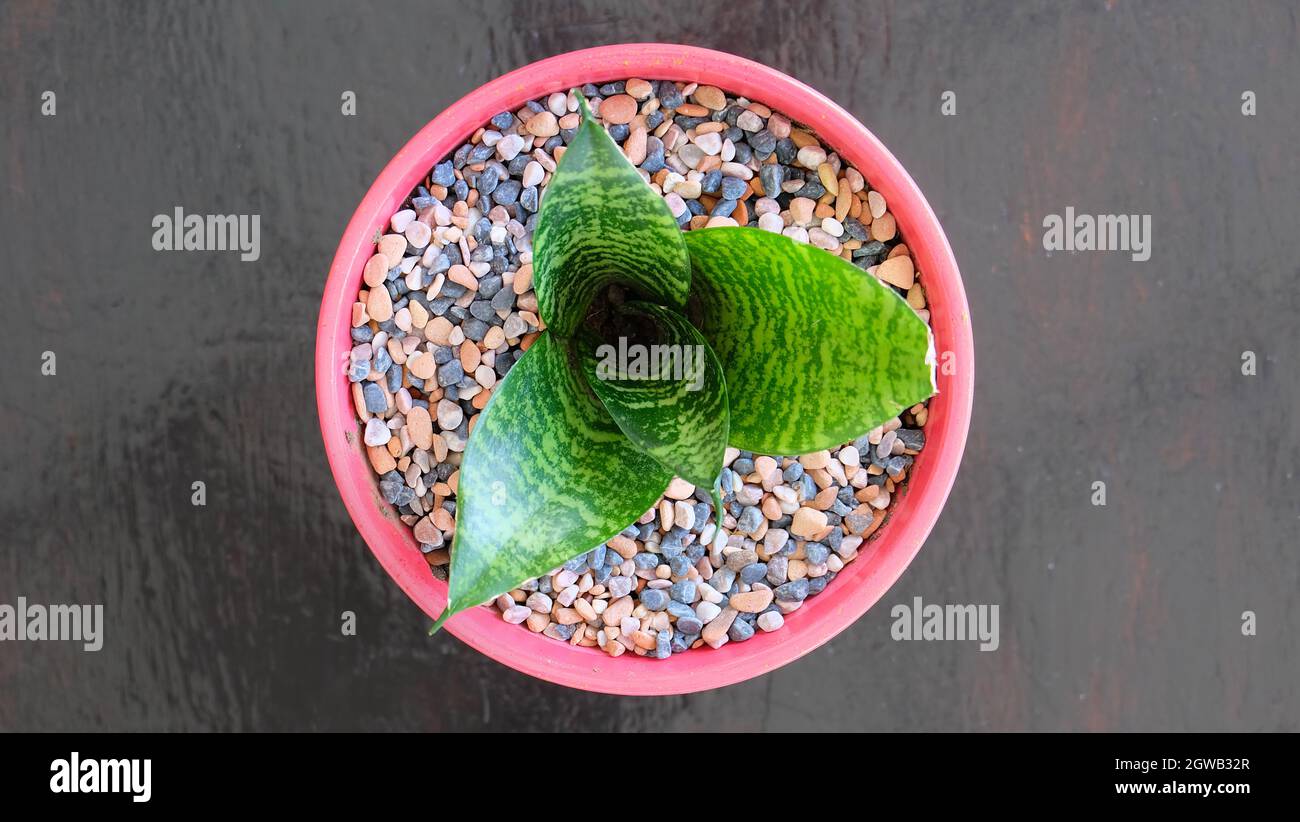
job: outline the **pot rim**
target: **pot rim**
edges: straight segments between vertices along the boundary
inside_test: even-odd
[[[950,351],[957,368],[936,374],[939,393],[930,400],[926,448],[918,455],[905,490],[877,535],[820,595],[807,601],[780,630],[715,650],[697,649],[661,661],[628,654],[613,659],[599,649],[572,646],[506,623],[488,609],[473,608],[449,620],[445,628],[471,647],[513,669],[566,687],[622,695],[683,694],[726,686],[772,671],[816,649],[853,623],[885,594],[911,562],[938,518],[955,479],[967,437],[973,400],[974,350],[969,311],[957,264],[938,220],[916,184],[884,145],[848,112],[814,89],[767,66],[724,52],[674,44],[636,43],[596,47],[546,58],[510,72],[469,93],[429,122],[399,150],[373,183],[348,223],[331,266],[318,319],[315,372],[318,415],[331,471],[351,518],[383,568],[431,619],[446,606],[446,584],[434,578],[410,531],[378,493],[378,481],[363,450],[344,366],[351,347],[351,315],[365,262],[374,252],[374,237],[427,172],[495,115],[552,92],[633,77],[710,84],[765,105],[807,127],[884,194],[921,274],[941,365]]]

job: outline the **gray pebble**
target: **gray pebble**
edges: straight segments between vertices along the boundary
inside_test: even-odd
[[[436,164],[430,179],[435,185],[448,186],[453,185],[456,180],[452,161]]]
[[[672,585],[670,591],[671,598],[679,602],[689,604],[693,602],[696,596],[696,584],[694,580],[685,579],[677,582]]]
[[[633,581],[631,577],[615,576],[609,579],[606,585],[612,599],[617,599],[628,595],[631,591],[633,587]]]
[[[768,197],[778,197],[781,193],[781,185],[784,180],[784,170],[782,166],[775,164],[764,164],[760,171],[760,178],[764,193]]]
[[[736,530],[743,533],[749,534],[753,534],[762,526],[764,519],[761,510],[751,505],[744,508],[740,516],[737,521]]]
[[[820,543],[810,542],[805,544],[805,557],[807,562],[816,565],[824,564],[827,560],[830,552],[828,547]]]
[[[496,203],[502,205],[509,205],[515,203],[519,198],[522,188],[521,183],[512,179],[501,183],[492,194],[492,200]]]
[[[356,383],[362,382],[368,377],[371,369],[370,359],[364,359],[362,360],[353,360],[349,366],[348,377],[349,381]]]
[[[676,628],[678,632],[689,634],[697,634],[701,631],[703,626],[698,617],[694,616],[679,618],[676,624]]]
[[[749,188],[746,182],[736,177],[724,177],[721,183],[721,197],[732,200],[739,200]]]
[[[750,622],[742,619],[736,619],[731,625],[728,631],[728,637],[735,642],[742,642],[751,638],[754,634],[754,627]]]
[[[774,594],[776,600],[787,602],[797,602],[802,601],[807,597],[809,588],[808,578],[804,578],[779,585],[775,590]]]
[[[651,570],[658,566],[660,557],[656,554],[648,552],[640,552],[633,557],[634,566],[638,569],[643,570]]]
[[[766,563],[756,562],[742,568],[739,573],[739,578],[742,583],[751,585],[764,579],[768,572],[768,567]]]
[[[774,556],[768,560],[766,572],[766,579],[769,584],[775,586],[779,586],[787,581],[788,563],[788,558],[781,556]]]
[[[371,382],[364,385],[363,392],[366,409],[372,413],[384,413],[387,409],[387,402],[383,389],[376,383]]]
[[[666,608],[669,600],[669,596],[663,589],[650,588],[646,588],[641,591],[640,598],[641,603],[650,611],[661,611]]]
[[[440,386],[445,387],[459,383],[465,376],[463,368],[458,360],[454,359],[438,367],[437,372],[437,381]]]

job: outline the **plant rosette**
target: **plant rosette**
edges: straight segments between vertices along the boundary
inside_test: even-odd
[[[727,684],[779,666],[830,638],[878,599],[903,570],[937,517],[956,470],[969,421],[972,345],[959,275],[937,221],[905,172],[865,129],[820,95],[777,72],[731,56],[682,46],[605,47],[553,58],[494,81],[450,108],[410,142],[370,190],[345,234],[326,290],[318,343],[318,397],[327,452],[346,505],[382,564],[428,613],[469,644],[519,670],[575,687],[619,693],[676,693]],[[368,320],[380,349],[389,341],[394,296],[404,305],[407,289],[384,285],[395,276],[421,290],[431,276],[405,255],[429,243],[422,233],[386,257],[377,235],[432,167],[491,119],[548,94],[570,125],[529,226],[537,324],[498,383],[493,375],[468,431],[455,474],[449,591],[429,573],[410,532],[391,507],[394,486],[376,493],[373,473],[393,476],[390,453],[410,465],[411,434],[424,441],[431,403],[412,408],[411,393],[454,411],[460,367],[446,358],[416,367],[446,346],[388,346],[406,365],[391,371],[383,350],[372,381],[369,340],[356,348],[350,329]],[[577,87],[631,76],[704,84],[758,101],[812,126],[833,160],[861,170],[911,244],[908,258],[864,269],[833,238],[820,249],[767,227],[741,226],[729,217],[735,202],[681,230],[690,215],[668,205],[656,178],[653,187],[590,111]],[[828,577],[776,585],[750,556],[767,523],[737,523],[740,505],[724,510],[720,484],[736,499],[736,453],[813,455],[873,432],[871,465],[863,458],[876,486],[910,468],[887,526]],[[606,651],[591,647],[595,627],[569,645],[534,636],[515,624],[532,615],[518,587],[566,566],[605,562],[605,544],[646,520],[675,476],[695,486],[718,514],[702,534],[680,528],[645,546],[672,576],[637,569],[641,629],[616,647],[620,621],[596,618],[590,600],[569,615],[597,627]],[[839,503],[828,526],[825,501],[799,496],[780,521],[800,536],[797,563],[804,574],[804,538],[810,553],[832,531],[849,508]],[[886,272],[913,260],[926,277],[929,328]],[[924,453],[879,427],[929,399]],[[810,165],[832,189],[819,200],[838,228],[849,202],[819,147]],[[695,588],[718,572],[725,561],[721,609],[703,603]],[[396,391],[405,401],[401,442],[384,427]],[[426,491],[415,466],[415,490],[399,488],[408,523]],[[770,176],[746,191],[733,179],[728,189],[736,199],[775,190]],[[678,121],[692,135],[722,129],[703,117]],[[674,653],[705,644],[724,645],[731,622],[733,645],[715,653]],[[781,625],[780,615],[799,609],[782,631],[754,636],[753,626]],[[736,559],[760,572],[731,584]],[[691,612],[694,604],[722,614],[705,626]],[[346,424],[354,403],[366,425],[359,444],[356,420]],[[686,519],[698,522],[710,506],[696,504]],[[936,336],[947,367],[935,374]],[[424,294],[413,312],[427,322]],[[810,581],[821,596],[803,601]],[[734,162],[728,176],[748,178]],[[501,610],[476,607],[498,598]]]

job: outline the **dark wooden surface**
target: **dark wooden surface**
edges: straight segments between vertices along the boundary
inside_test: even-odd
[[[0,643],[0,729],[1290,729],[1300,726],[1297,461],[1300,457],[1297,198],[1300,50],[1293,4],[580,2],[324,3],[103,4],[9,0],[0,5],[0,139],[4,301],[0,299],[0,601],[105,602],[106,647],[90,655],[61,644]],[[568,691],[514,673],[446,637],[424,638],[425,619],[376,564],[345,514],[323,457],[312,396],[313,327],[327,266],[348,216],[387,158],[438,110],[492,77],[532,60],[579,47],[642,38],[730,49],[803,79],[847,107],[893,149],[931,199],[962,265],[979,351],[974,422],[962,472],[932,538],[882,604],[824,648],[769,676],[717,692],[667,699],[622,699]],[[229,254],[164,254],[150,250],[151,217],[179,205],[196,212],[262,214],[262,260],[245,265]],[[1000,605],[1002,649],[890,640],[889,606],[921,595],[926,601]],[[1153,215],[1153,257],[1143,264],[1118,254],[1044,253],[1041,219],[1064,210]],[[358,613],[359,636],[340,636],[341,611]],[[340,116],[342,90],[357,92],[358,117]],[[40,93],[57,92],[58,115],[40,117]],[[1258,352],[1259,375],[1240,375],[1242,351]],[[57,352],[57,377],[39,375],[42,351]],[[208,506],[190,506],[192,481],[207,482]],[[1108,483],[1108,506],[1090,505],[1092,481]],[[939,115],[942,91],[956,92],[958,116]],[[1258,636],[1241,636],[1242,611],[1258,613]],[[1242,91],[1258,94],[1258,116],[1241,115]]]

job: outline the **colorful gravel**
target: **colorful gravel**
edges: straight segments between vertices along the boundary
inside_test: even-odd
[[[496,385],[542,330],[532,283],[532,236],[541,196],[579,122],[576,96],[559,92],[494,117],[430,175],[391,220],[367,265],[352,317],[353,350],[346,366],[363,441],[383,495],[414,533],[434,574],[445,580],[455,522],[455,494],[461,457],[476,419]],[[704,490],[675,479],[656,506],[609,542],[487,604],[510,623],[570,644],[658,658],[705,645],[715,648],[778,629],[807,599],[820,593],[883,525],[925,440],[926,403],[836,449],[790,458],[728,449],[722,483],[726,514],[719,528]],[[924,286],[883,196],[810,132],[762,105],[710,86],[632,79],[582,89],[594,113],[665,201],[684,230],[717,225],[753,225],[837,253],[896,289],[928,323]]]

